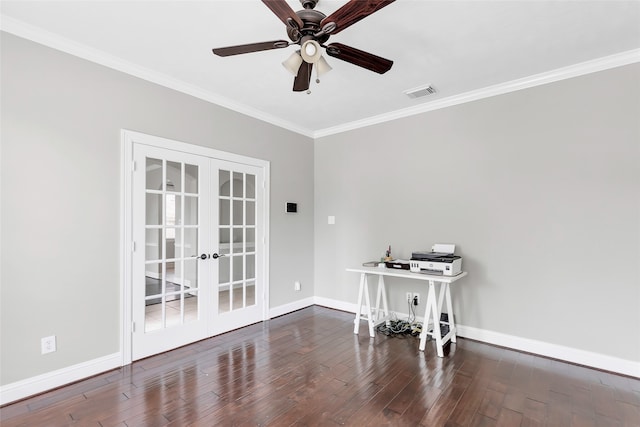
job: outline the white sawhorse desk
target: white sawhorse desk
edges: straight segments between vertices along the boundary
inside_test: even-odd
[[[428,290],[422,331],[420,335],[420,342],[419,347],[420,351],[424,351],[428,334],[436,340],[437,356],[444,357],[443,346],[449,341],[456,343],[456,329],[449,285],[467,275],[466,271],[456,276],[448,276],[430,275],[403,270],[378,267],[362,267],[358,268],[348,268],[346,271],[360,273],[360,281],[356,317],[354,321],[354,333],[359,334],[360,320],[368,320],[369,336],[375,337],[374,327],[379,324],[389,320],[389,313],[384,280],[385,276],[419,280],[428,282]],[[368,280],[368,276],[378,276],[378,282],[375,306],[372,308]],[[448,314],[448,321],[444,323],[440,320],[443,304],[445,300]],[[441,323],[448,324],[449,331],[443,338],[440,327]],[[435,287],[436,283],[441,284],[437,303]],[[429,323],[433,323],[433,332],[429,332]],[[363,305],[366,310],[363,314]]]

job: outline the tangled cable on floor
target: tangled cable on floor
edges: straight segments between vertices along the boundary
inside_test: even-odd
[[[418,337],[422,331],[422,323],[415,321],[415,309],[411,301],[408,301],[409,314],[409,318],[405,320],[392,319],[377,326],[376,330],[381,333],[388,336],[403,338],[409,336]]]

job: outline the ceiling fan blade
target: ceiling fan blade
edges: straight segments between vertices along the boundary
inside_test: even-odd
[[[305,91],[309,89],[311,77],[313,64],[303,61],[299,68],[298,73],[294,80],[293,91],[298,91],[296,92]]]
[[[213,53],[219,56],[223,57],[235,55],[255,52],[267,50],[283,48],[288,47],[289,42],[282,40],[271,41],[232,46],[212,49]]]
[[[305,27],[302,21],[293,10],[286,2],[285,0],[262,0],[265,5],[286,25],[292,26],[297,26],[297,30]]]
[[[328,55],[378,73],[383,74],[390,70],[394,62],[392,61],[369,53],[340,43],[331,43],[326,48],[326,53]]]
[[[335,34],[343,30],[396,0],[350,0],[350,1],[330,15],[325,18],[321,21],[321,27],[332,22],[336,24],[336,28],[330,34]]]

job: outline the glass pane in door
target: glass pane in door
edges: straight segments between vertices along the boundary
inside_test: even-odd
[[[255,199],[256,195],[255,190],[255,175],[251,174],[246,174],[245,183],[246,181],[246,197],[249,199]]]
[[[229,291],[230,285],[219,285],[218,305],[218,309],[219,313],[225,313],[230,311],[230,293]]]
[[[166,161],[166,180],[165,182],[167,191],[176,192],[180,192],[182,189],[181,181],[182,183],[182,168],[183,164],[178,162]]]
[[[244,233],[244,229],[241,227],[234,227],[233,232],[233,239],[232,252],[235,253],[242,253],[243,251],[243,244],[244,240],[243,237]]]
[[[187,193],[194,194],[198,194],[198,166],[186,164],[185,167],[185,186],[184,191]]]
[[[236,198],[242,198],[244,190],[244,174],[238,172],[234,172],[233,175],[233,181],[232,185],[233,191],[233,197]]]
[[[246,224],[248,225],[255,226],[256,222],[256,208],[255,201],[247,201],[246,204]]]
[[[247,306],[251,306],[256,304],[255,293],[255,281],[249,281],[248,283],[247,281],[246,292],[246,304]]]
[[[255,252],[255,244],[256,246],[255,237],[255,227],[246,227],[246,237],[245,241],[246,249],[247,252]]]
[[[251,279],[255,279],[255,254],[247,254],[246,257],[246,262],[245,277],[247,280]]]
[[[198,219],[198,166],[182,162],[146,157],[145,210],[145,281],[146,285],[145,300],[145,319],[144,332],[151,332],[185,324],[198,319],[198,239],[199,226]]]
[[[145,186],[147,190],[162,190],[162,179],[163,175],[162,160],[160,159],[146,158],[146,169]]]
[[[191,196],[186,196],[184,200],[184,212],[183,219],[184,225],[198,225],[198,201],[197,197]]]
[[[223,197],[229,197],[231,194],[231,189],[230,172],[226,170],[219,170],[219,180],[220,186],[219,191],[219,195]]]

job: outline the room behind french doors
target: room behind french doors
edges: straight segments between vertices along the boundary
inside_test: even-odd
[[[134,244],[131,265],[131,357],[135,360],[265,319],[264,240],[265,220],[264,197],[264,170],[259,166],[224,160],[202,155],[142,144],[133,144],[132,213],[132,236]]]

